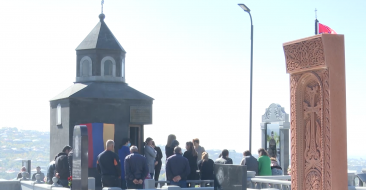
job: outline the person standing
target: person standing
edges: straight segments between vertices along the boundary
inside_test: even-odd
[[[56,176],[58,179],[59,177],[58,183],[64,187],[68,187],[68,179],[70,176],[69,164],[68,159],[68,155],[72,148],[72,147],[68,145],[63,148],[62,152],[58,154],[55,162]]]
[[[196,172],[198,168],[197,165],[197,154],[196,150],[195,150],[192,142],[186,142],[186,151],[184,153],[183,157],[187,158],[187,159],[189,163],[190,169],[190,173],[187,177],[187,180],[197,180],[197,174]],[[190,183],[187,185],[190,187],[192,187],[192,184]]]
[[[122,140],[122,145],[120,149],[118,151],[118,155],[121,161],[122,162],[124,162],[124,160],[126,157],[126,156],[130,154],[130,147],[131,145],[130,140],[129,138],[125,138],[123,139]],[[125,173],[124,164],[125,163],[121,163],[121,188],[123,189],[127,189],[126,179],[125,178]]]
[[[22,173],[25,173],[25,177],[28,178],[29,177],[29,173],[27,172],[26,171],[26,167],[23,166],[21,169],[20,173],[18,173],[17,178],[18,179],[22,179],[23,175],[22,177]]]
[[[40,177],[41,181],[44,181],[45,175],[44,177],[44,173],[41,172],[41,170],[40,166],[37,166],[36,169],[36,174],[35,172],[32,176],[32,181],[36,181],[36,175],[38,174],[42,175]]]
[[[57,157],[57,154],[54,158],[54,160],[50,162],[47,170],[47,184],[53,184],[52,178],[54,177],[56,172],[55,171],[55,161]]]
[[[143,180],[145,179],[149,172],[149,167],[148,169],[146,158],[139,154],[138,153],[138,148],[135,146],[131,146],[130,151],[131,154],[127,156],[126,157],[124,161],[125,174],[125,178],[127,182],[127,188],[130,189],[143,189]]]
[[[145,142],[145,147],[144,151],[146,159],[148,164],[149,172],[151,179],[152,179],[154,175],[155,165],[155,160],[157,153],[153,147],[152,148],[152,143],[153,139],[149,137],[148,137]]]
[[[233,162],[231,158],[229,158],[229,151],[226,149],[224,149],[220,155],[220,157],[214,161],[216,162],[214,163],[221,164],[233,164]]]
[[[261,147],[258,151],[259,156],[258,161],[258,175],[261,176],[271,176],[272,174],[271,167],[271,163],[270,159],[266,150],[262,148]]]
[[[175,147],[174,152],[175,154],[171,156],[167,159],[166,166],[166,171],[167,181],[170,181],[170,184],[179,186],[183,188],[187,187],[187,182],[186,184],[187,177],[190,173],[190,168],[188,160],[184,157],[182,156],[182,152],[181,148],[179,146]]]
[[[173,141],[176,140],[176,136],[174,134],[170,134],[168,137],[167,143],[165,147],[165,149],[166,159],[167,159],[174,154],[174,148],[176,147],[173,147]]]
[[[107,140],[106,143],[106,150],[99,154],[97,158],[97,169],[100,174],[101,174],[101,178],[102,186],[105,187],[119,187],[121,186],[120,182],[121,172],[120,160],[117,154],[113,152],[114,150],[115,145],[113,140]]]
[[[254,171],[258,176],[258,162],[256,158],[254,158],[249,150],[245,150],[247,151],[244,151],[243,156],[244,156],[242,160],[240,165],[246,165],[247,167],[247,171]]]
[[[198,167],[200,171],[201,180],[214,180],[214,163],[212,159],[209,159],[209,156],[207,152],[203,152],[202,154],[202,158],[201,159],[198,163]]]
[[[159,177],[162,165],[162,156],[163,158],[162,152],[160,148],[161,147],[156,146],[154,141],[152,141],[152,146],[155,150],[157,153],[155,160],[155,170],[154,177],[155,181],[158,181],[159,179]],[[157,187],[157,185],[159,184],[155,183],[155,187]]]
[[[270,158],[271,162],[271,167],[272,175],[282,175],[283,173],[282,168],[278,163],[275,157],[272,157]]]
[[[193,139],[194,149],[196,150],[197,154],[197,163],[201,160],[202,156],[202,153],[206,151],[205,150],[204,147],[200,146],[200,142],[198,138],[194,138],[196,139]]]

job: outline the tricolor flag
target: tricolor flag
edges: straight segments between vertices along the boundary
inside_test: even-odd
[[[91,168],[96,168],[96,166],[97,156],[106,149],[106,141],[110,139],[114,141],[115,128],[114,124],[96,123],[90,123],[86,124],[80,124],[87,126],[88,134],[88,167]]]
[[[315,30],[316,34],[319,34],[326,33],[331,34],[337,34],[334,30],[327,26],[323,24],[319,23],[319,22],[316,18],[315,22],[316,32]]]

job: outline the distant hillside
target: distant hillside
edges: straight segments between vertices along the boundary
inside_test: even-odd
[[[16,177],[20,170],[22,166],[21,160],[25,160],[32,159],[32,168],[35,172],[35,166],[40,166],[44,173],[45,172],[49,163],[50,146],[50,136],[49,132],[43,132],[32,130],[19,130],[16,128],[0,128],[0,179],[12,179]]]

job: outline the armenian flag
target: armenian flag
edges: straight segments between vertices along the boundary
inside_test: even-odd
[[[315,34],[329,33],[330,34],[337,34],[334,30],[327,26],[323,24],[319,23],[319,22],[316,18],[315,23]]]
[[[114,124],[98,123],[90,123],[86,124],[80,124],[87,126],[88,134],[88,167],[91,168],[96,168],[97,156],[106,149],[106,141],[110,139],[114,141],[115,128]]]

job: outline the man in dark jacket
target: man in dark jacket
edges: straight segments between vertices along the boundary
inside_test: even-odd
[[[149,172],[147,161],[145,157],[139,154],[138,153],[138,148],[135,146],[131,146],[130,150],[131,154],[127,156],[126,157],[124,161],[125,175],[125,176],[127,183],[127,188],[130,189],[143,189],[143,182]]]
[[[40,176],[40,181],[44,182],[44,177],[45,179],[44,175],[45,174],[41,172],[41,167],[39,166],[37,166],[36,169],[37,172],[32,175],[32,181],[36,181],[37,179],[36,180],[36,175],[39,174]]]
[[[114,141],[112,140],[107,140],[106,145],[106,150],[99,154],[97,158],[97,169],[98,171],[101,175],[101,179],[103,187],[119,187],[121,186],[120,179],[121,175],[121,171],[120,160],[117,154],[113,152],[114,150]]]
[[[62,152],[58,154],[55,163],[56,173],[56,177],[59,178],[58,183],[64,187],[68,187],[68,179],[70,176],[69,166],[68,157],[69,152],[72,150],[72,147],[67,145],[63,148]]]
[[[190,166],[188,160],[184,157],[182,155],[182,151],[180,147],[175,147],[174,152],[175,154],[167,159],[166,167],[166,171],[167,181],[170,181],[170,184],[179,186],[183,188],[187,187],[187,177],[190,173]]]
[[[256,172],[256,175],[258,175],[258,163],[257,159],[252,156],[250,151],[248,150],[243,153],[244,156],[241,162],[241,165],[246,165],[247,167],[247,171],[252,171]]]

